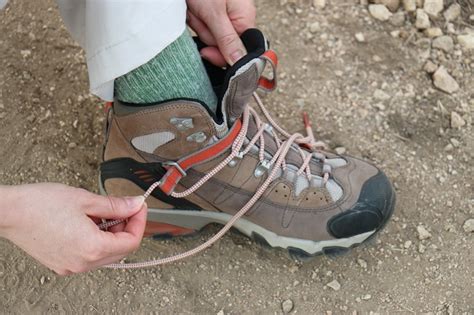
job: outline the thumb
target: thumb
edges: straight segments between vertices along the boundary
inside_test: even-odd
[[[207,25],[209,29],[213,35],[217,43],[219,49],[226,61],[230,65],[232,65],[240,59],[247,53],[245,48],[241,40],[236,31],[229,18],[226,14],[222,14],[224,15],[219,15],[219,17],[208,22]]]
[[[125,219],[130,217],[137,213],[142,207],[145,200],[144,196],[128,197],[97,196],[95,202],[86,209],[86,214],[90,216],[107,219]]]

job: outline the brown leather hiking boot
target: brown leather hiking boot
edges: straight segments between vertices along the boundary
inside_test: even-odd
[[[371,164],[352,157],[335,155],[321,150],[312,137],[287,133],[271,119],[255,92],[260,87],[268,90],[274,88],[274,81],[261,76],[266,63],[276,67],[276,56],[269,50],[262,34],[257,30],[249,30],[241,36],[249,54],[231,67],[223,69],[207,64],[209,75],[220,99],[218,113],[212,113],[206,105],[193,100],[177,100],[144,106],[115,102],[109,111],[106,142],[100,176],[101,191],[110,195],[141,195],[154,183],[156,187],[147,200],[149,208],[147,234],[165,236],[185,235],[199,230],[211,223],[231,224],[242,233],[274,247],[287,249],[294,257],[303,258],[322,253],[337,253],[367,240],[383,227],[390,217],[395,205],[395,194],[387,177]],[[253,96],[266,119],[261,119],[256,111],[249,104]]]

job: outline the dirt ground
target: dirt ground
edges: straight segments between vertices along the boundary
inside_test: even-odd
[[[282,313],[282,301],[291,300],[294,313],[354,314],[399,313],[474,314],[474,235],[463,228],[466,220],[474,218],[473,162],[474,142],[472,119],[474,108],[474,54],[456,47],[448,54],[427,47],[425,37],[408,25],[398,27],[372,19],[360,1],[330,1],[324,9],[316,9],[306,1],[257,0],[260,28],[265,31],[280,59],[279,90],[263,99],[288,130],[301,131],[300,112],[308,111],[317,127],[316,134],[335,148],[371,160],[384,169],[396,186],[398,201],[394,217],[376,241],[335,259],[323,256],[302,264],[294,262],[284,252],[267,250],[237,233],[230,233],[209,250],[189,260],[161,267],[131,271],[100,270],[68,277],[59,277],[37,263],[7,241],[0,239],[0,313],[120,313],[201,314]],[[6,10],[0,13],[0,174],[3,185],[53,181],[97,191],[97,172],[100,161],[104,116],[100,100],[88,94],[88,82],[84,55],[64,29],[54,1],[11,0]],[[173,254],[198,245],[211,236],[217,228],[211,228],[196,237],[164,241],[145,240],[140,251],[128,259],[136,261]],[[447,68],[460,85],[460,91],[449,95],[435,89],[423,66],[429,57]],[[451,128],[451,114],[454,110],[466,123],[459,128]],[[454,23],[455,29],[474,28],[465,11],[463,21]],[[424,226],[431,236],[421,241],[417,229]],[[356,40],[355,33],[364,34],[364,42]],[[341,288],[326,285],[336,279]],[[400,36],[393,36],[393,30],[400,30]]]

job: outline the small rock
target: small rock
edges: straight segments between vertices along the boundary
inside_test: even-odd
[[[404,248],[407,249],[409,249],[411,247],[412,243],[412,241],[408,240],[404,243]]]
[[[368,266],[366,261],[362,259],[357,259],[358,264],[364,269],[367,269],[367,265]]]
[[[391,12],[396,12],[400,6],[400,0],[377,0],[376,3],[385,5]]]
[[[451,112],[451,128],[456,129],[458,129],[462,127],[466,124],[465,120],[456,112],[452,111],[454,112]]]
[[[286,314],[290,313],[293,309],[294,308],[294,304],[292,300],[290,299],[286,299],[288,300],[283,301],[281,305],[282,305],[282,309],[285,314]]]
[[[401,37],[400,36],[400,31],[398,30],[394,30],[390,32],[390,35],[395,38]]]
[[[322,9],[323,8],[326,6],[326,0],[313,0],[313,5],[314,7]]]
[[[390,95],[389,95],[382,90],[378,89],[376,89],[373,94],[374,98],[378,99],[379,100],[386,100],[390,99]]]
[[[461,6],[457,3],[453,3],[443,14],[444,17],[448,22],[456,20],[460,15],[461,13]]]
[[[78,145],[74,142],[72,142],[68,144],[68,147],[70,148],[74,148]]]
[[[26,58],[30,56],[31,54],[31,50],[21,50],[20,53],[23,58]]]
[[[450,36],[444,35],[445,36],[440,36],[434,39],[431,47],[442,50],[446,52],[450,52],[454,47],[454,43],[452,38]]]
[[[470,233],[474,232],[474,219],[470,219],[466,220],[463,226],[464,231],[468,233]]]
[[[336,291],[340,290],[341,286],[339,282],[335,279],[334,280],[330,282],[327,284],[326,285]]]
[[[450,140],[451,144],[455,147],[458,147],[462,144],[455,138],[451,138]]]
[[[444,147],[444,151],[447,152],[451,152],[454,148],[452,144],[450,143],[449,143]]]
[[[431,60],[427,61],[423,68],[426,72],[431,74],[435,72],[438,68],[438,66],[431,61],[429,61]]]
[[[421,240],[425,240],[431,238],[432,235],[429,233],[423,225],[419,225],[418,227],[417,225],[418,238]]]
[[[459,35],[458,34],[457,39],[458,41],[461,46],[466,49],[474,49],[474,33],[469,34]]]
[[[418,247],[418,252],[420,253],[424,253],[426,249],[426,245],[425,247],[424,245],[420,243]]]
[[[409,12],[413,12],[416,11],[417,6],[416,5],[416,0],[402,0],[403,7],[405,11]]]
[[[429,18],[429,17],[424,10],[420,9],[417,9],[416,12],[416,19],[415,24],[416,28],[421,29],[425,29],[429,28],[431,24]]]
[[[225,315],[224,310],[220,310],[216,315]]]
[[[371,15],[376,19],[382,21],[387,21],[392,15],[392,13],[388,10],[386,6],[381,4],[372,4],[368,7]]]
[[[427,37],[432,38],[438,37],[443,35],[441,28],[437,27],[430,27],[425,30],[424,33]]]
[[[360,33],[356,33],[355,36],[356,40],[359,42],[365,42],[365,38],[364,34],[359,32]]]
[[[451,94],[455,92],[459,89],[459,86],[455,79],[451,76],[443,66],[440,66],[437,71],[433,74],[433,80],[435,87],[449,94]]]
[[[401,11],[392,15],[389,20],[390,23],[395,26],[403,26],[405,23],[405,13]]]
[[[360,298],[363,300],[370,300],[371,299],[371,295],[369,294],[367,294],[363,296]]]
[[[337,154],[340,155],[344,154],[346,152],[346,148],[344,147],[337,147],[334,149]]]
[[[43,285],[44,284],[46,280],[45,276],[41,276],[40,280],[40,284]]]
[[[444,6],[443,0],[426,0],[424,1],[424,5],[423,7],[425,12],[429,15],[435,17],[443,10]]]
[[[320,29],[320,24],[319,22],[316,22],[312,23],[309,27],[309,29],[311,33],[315,33],[319,31]]]

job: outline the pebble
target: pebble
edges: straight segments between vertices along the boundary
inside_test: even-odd
[[[392,12],[396,12],[400,6],[400,0],[379,0],[376,2],[384,5]]]
[[[433,74],[433,80],[435,87],[449,94],[451,94],[455,92],[459,89],[459,86],[455,79],[451,76],[443,66],[440,66],[437,71]]]
[[[316,22],[312,23],[309,27],[309,29],[311,33],[315,33],[319,31],[320,29],[320,24],[319,22]]]
[[[225,315],[224,310],[220,310],[216,315]]]
[[[460,15],[461,13],[461,6],[457,3],[453,3],[443,14],[444,17],[448,22],[456,20]]]
[[[423,68],[425,72],[432,74],[433,73],[438,69],[438,66],[436,64],[429,60],[430,61],[427,61]]]
[[[365,38],[364,34],[359,32],[360,33],[356,33],[355,36],[356,40],[359,42],[365,42]]]
[[[376,19],[382,21],[387,21],[392,15],[392,13],[388,10],[386,6],[381,4],[372,4],[368,7],[371,15]]]
[[[367,294],[363,296],[360,298],[363,300],[370,300],[372,296],[369,294]]]
[[[443,35],[441,28],[437,27],[430,27],[425,30],[424,33],[427,37],[432,38],[438,37]]]
[[[424,10],[420,9],[417,9],[416,12],[416,19],[415,24],[416,28],[421,29],[425,29],[429,28],[431,24],[429,18],[429,17]]]
[[[416,11],[417,6],[416,5],[416,0],[403,0],[402,2],[404,10],[408,12],[412,12]]]
[[[474,49],[474,33],[470,33],[472,34],[467,34],[459,35],[458,34],[457,39],[460,45],[466,49]]]
[[[425,0],[424,3],[423,8],[425,12],[431,16],[435,17],[443,10],[444,6],[443,0]]]
[[[26,58],[30,56],[31,54],[31,50],[21,50],[20,53],[23,58]]]
[[[458,129],[462,127],[466,124],[465,120],[456,112],[452,111],[454,112],[451,112],[451,122],[450,124],[452,129]]]
[[[44,284],[46,280],[45,276],[41,276],[40,280],[40,284],[43,285]]]
[[[389,95],[383,91],[379,89],[376,89],[373,94],[374,98],[378,99],[379,100],[386,100],[390,99],[390,95]]]
[[[407,249],[409,249],[411,247],[412,243],[412,241],[408,240],[404,243],[404,248]]]
[[[389,21],[392,25],[397,26],[403,26],[405,23],[405,13],[401,11],[392,15],[389,19]]]
[[[361,259],[357,259],[357,263],[364,269],[367,269],[368,264],[367,263],[365,260]]]
[[[419,225],[418,227],[417,225],[418,238],[421,240],[425,240],[431,238],[431,233],[427,231],[425,227],[423,225]]]
[[[442,50],[446,52],[450,52],[454,48],[454,44],[453,40],[450,36],[446,35],[442,36],[440,36],[434,39],[432,43],[432,47],[438,49]]]
[[[326,0],[313,0],[313,5],[314,7],[322,9],[323,8],[326,6]]]
[[[286,299],[288,300],[283,301],[281,305],[282,307],[282,311],[286,314],[290,313],[293,309],[294,308],[294,304],[292,300],[290,299]]]
[[[330,282],[327,284],[326,285],[336,291],[340,290],[341,286],[339,282],[335,279],[334,280]]]
[[[72,142],[68,144],[68,147],[70,148],[74,148],[78,145],[74,142]]]
[[[346,152],[346,148],[344,147],[337,147],[333,150],[339,155],[341,155],[345,153]]]
[[[464,231],[468,233],[470,233],[474,232],[474,219],[470,219],[466,220],[463,226]]]
[[[444,151],[447,152],[451,152],[454,148],[452,144],[450,143],[449,143],[444,147]]]

